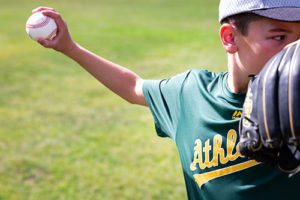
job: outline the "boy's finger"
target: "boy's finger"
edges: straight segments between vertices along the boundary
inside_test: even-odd
[[[54,19],[54,20],[59,27],[60,27],[64,26],[64,22],[62,18],[59,13],[56,12],[52,10],[46,10],[42,12],[43,15],[48,16]]]
[[[36,13],[37,12],[49,10],[49,11],[52,10],[50,11],[55,11],[55,9],[47,7],[39,7],[34,9],[33,8],[32,13]]]
[[[46,47],[46,43],[47,41],[43,39],[38,39],[37,42],[43,46]]]
[[[41,39],[41,38],[36,41],[44,47],[49,48],[53,47],[52,46],[52,41],[44,39]]]

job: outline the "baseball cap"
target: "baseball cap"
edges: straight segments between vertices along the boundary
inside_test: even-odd
[[[265,17],[277,20],[284,21],[293,22],[300,21],[300,0],[220,0],[219,11],[219,22],[220,22],[227,17],[238,14],[245,13],[253,13]]]

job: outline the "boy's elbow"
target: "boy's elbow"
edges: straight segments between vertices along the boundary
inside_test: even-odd
[[[143,94],[143,86],[144,80],[142,79],[138,79],[136,82],[133,94],[126,100],[131,104],[133,104],[147,106],[147,103]]]
[[[125,99],[128,103],[132,104],[139,105],[147,106],[147,103],[145,98],[142,92],[137,92],[139,93],[134,92],[134,93],[126,98]]]
[[[136,105],[148,106],[146,101],[144,97],[142,96],[143,97],[132,98],[126,99],[127,102],[131,104]]]

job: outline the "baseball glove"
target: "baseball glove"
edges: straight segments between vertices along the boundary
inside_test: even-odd
[[[299,40],[287,46],[281,51],[273,57],[269,61],[258,75],[253,75],[249,84],[239,128],[240,139],[239,148],[240,153],[245,156],[263,163],[277,166],[283,171],[292,174],[296,174],[300,169],[300,81],[300,40]]]

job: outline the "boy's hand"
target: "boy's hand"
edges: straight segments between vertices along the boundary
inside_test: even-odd
[[[70,36],[66,22],[63,20],[59,13],[58,13],[52,8],[42,7],[38,7],[32,11],[32,13],[41,12],[46,16],[53,18],[57,25],[57,33],[53,40],[38,39],[37,41],[43,46],[47,48],[51,48],[57,51],[61,52],[65,54],[68,54],[76,45],[72,40],[71,36]]]

